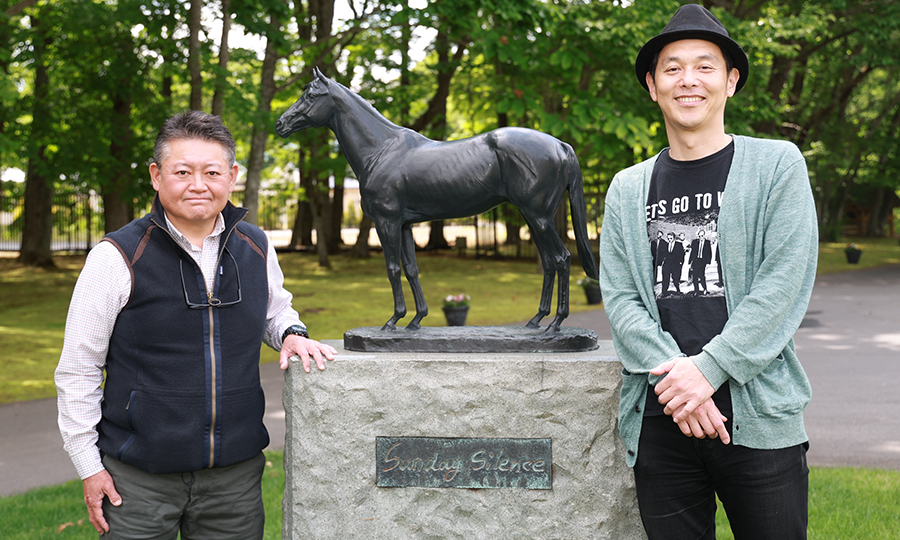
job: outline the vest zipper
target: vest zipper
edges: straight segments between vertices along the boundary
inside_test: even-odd
[[[208,309],[210,336],[210,358],[211,364],[210,368],[211,374],[211,421],[209,439],[209,446],[210,450],[209,459],[209,468],[214,468],[215,446],[215,432],[217,421],[217,360],[215,350],[215,339],[214,341],[215,330],[213,308],[211,305]],[[235,226],[227,230],[225,237],[221,239],[215,267],[212,288],[207,290],[208,301],[211,301],[214,297],[213,292],[215,289],[219,274],[219,270],[223,254],[228,241],[237,224]]]
[[[217,420],[217,373],[216,366],[217,364],[215,352],[215,344],[213,339],[215,330],[213,308],[207,308],[209,320],[210,334],[210,359],[211,363],[210,367],[211,377],[211,420],[209,438],[209,468],[214,467],[215,443],[215,432]]]
[[[213,468],[215,460],[215,433],[217,421],[217,378],[215,346],[214,336],[215,332],[213,308],[211,305],[207,310],[209,321],[209,326],[211,389],[211,418],[209,438],[209,457],[208,468]],[[220,241],[218,253],[212,283],[212,288],[207,288],[207,297],[210,302],[214,297],[213,293],[219,275],[218,271],[227,242],[239,222],[243,220],[243,215],[231,228],[227,228],[227,233]],[[169,230],[158,223],[151,217],[151,221],[168,234],[173,241],[193,260],[189,253],[181,246]],[[200,268],[195,260],[195,265]]]

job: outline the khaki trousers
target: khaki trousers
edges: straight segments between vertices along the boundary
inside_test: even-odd
[[[102,540],[175,540],[180,531],[182,540],[245,540],[262,539],[265,519],[261,491],[261,480],[266,460],[261,452],[257,457],[231,466],[184,473],[152,474],[118,461],[107,455],[103,457],[103,464],[112,477],[117,491],[122,498],[122,504],[116,508],[104,499],[103,512],[111,531],[101,536]]]

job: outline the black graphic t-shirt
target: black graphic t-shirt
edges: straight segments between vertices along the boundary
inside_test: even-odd
[[[648,232],[655,264],[655,293],[663,329],[672,335],[682,352],[689,356],[697,355],[707,343],[723,329],[728,317],[717,245],[717,222],[721,201],[734,152],[733,142],[719,152],[696,161],[677,161],[671,158],[667,150],[663,151],[654,166],[646,209]],[[722,414],[731,419],[731,398],[728,384],[723,384],[712,398]],[[644,414],[649,416],[665,414],[651,388],[647,400]]]

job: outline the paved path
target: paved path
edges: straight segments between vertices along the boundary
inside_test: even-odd
[[[807,315],[796,337],[798,352],[812,383],[814,396],[806,412],[806,422],[811,444],[809,455],[810,464],[820,466],[859,466],[900,470],[900,392],[895,388],[900,375],[900,264],[877,268],[822,276],[817,281]],[[23,492],[35,487],[59,484],[77,477],[64,450],[56,425],[56,399],[49,399],[0,405],[0,496]],[[284,378],[275,363],[261,365],[262,382],[268,397],[266,420],[272,439],[271,449],[282,449],[284,438],[284,415],[280,399]],[[602,309],[571,315],[565,324],[592,329],[602,339],[611,339],[609,325]]]
[[[900,470],[900,392],[896,389],[900,375],[900,264],[871,269],[823,276],[817,281],[807,315],[795,338],[799,357],[812,383],[813,397],[805,416],[811,446],[808,456],[812,465],[873,467]]]

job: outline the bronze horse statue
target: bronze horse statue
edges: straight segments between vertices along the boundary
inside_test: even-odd
[[[341,84],[329,79],[315,68],[313,81],[306,86],[302,95],[277,121],[276,131],[282,137],[310,127],[328,126],[334,133],[359,182],[362,210],[373,222],[382,246],[394,300],[394,314],[382,329],[391,331],[406,314],[401,279],[401,268],[405,273],[413,294],[417,313],[406,328],[416,330],[428,311],[419,280],[411,225],[419,222],[472,216],[485,212],[507,201],[518,207],[525,219],[540,255],[544,274],[539,310],[526,326],[537,328],[542,318],[550,313],[554,276],[558,276],[558,312],[547,330],[557,330],[569,312],[569,277],[571,256],[555,229],[555,215],[567,189],[580,260],[588,276],[598,278],[599,271],[587,234],[582,174],[577,159],[571,146],[549,135],[530,129],[506,127],[465,139],[447,142],[431,140],[412,130],[395,125],[382,116],[372,105]]]

